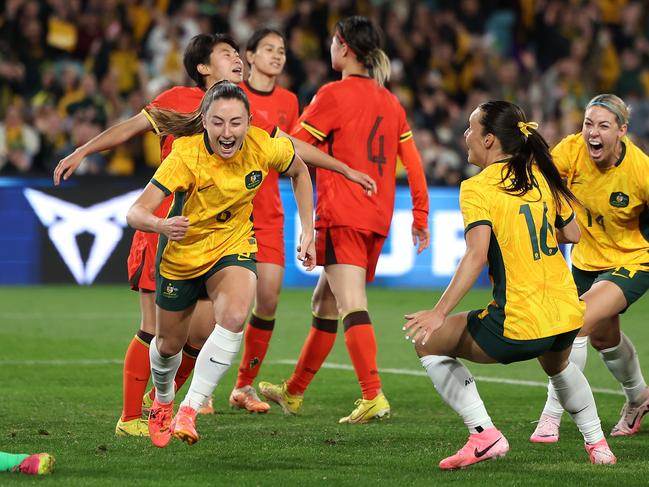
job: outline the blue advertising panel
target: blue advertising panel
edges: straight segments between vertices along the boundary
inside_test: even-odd
[[[390,231],[378,262],[374,285],[385,287],[428,288],[446,286],[465,250],[463,222],[458,202],[459,192],[458,188],[429,188],[430,205],[429,228],[431,235],[431,246],[418,255],[412,241],[411,229],[412,221],[412,203],[408,187],[400,186],[396,190],[395,207]],[[290,187],[285,181],[280,181],[281,196],[285,212],[285,247],[287,263],[284,282],[286,287],[313,287],[322,268],[309,272],[303,269],[296,258],[296,248],[299,237],[299,221],[296,207]],[[486,273],[479,277],[478,285],[489,285]]]
[[[147,181],[118,178],[74,178],[62,187],[54,188],[49,179],[0,178],[0,215],[8,225],[0,234],[0,285],[18,285],[61,282],[68,282],[86,285],[98,282],[126,282],[126,260],[133,232],[126,224],[126,212]],[[465,249],[462,218],[459,209],[457,188],[433,188],[429,190],[431,246],[418,256],[412,242],[411,229],[412,218],[410,193],[407,187],[398,187],[391,229],[379,260],[374,286],[428,288],[445,286],[449,281]],[[285,211],[286,261],[285,287],[314,287],[320,268],[310,273],[303,270],[296,258],[296,247],[300,229],[296,208],[289,182],[282,178],[280,188]],[[479,281],[479,285],[489,285],[484,272]]]

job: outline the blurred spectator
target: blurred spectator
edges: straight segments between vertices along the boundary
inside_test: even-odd
[[[168,86],[189,83],[181,59],[189,38],[200,32],[230,32],[243,46],[252,31],[265,25],[285,31],[287,42],[287,65],[280,82],[298,94],[301,105],[308,104],[319,86],[335,78],[330,66],[329,49],[332,28],[338,19],[356,13],[372,17],[384,30],[385,49],[392,61],[392,78],[388,85],[406,108],[430,183],[454,186],[473,172],[465,162],[464,132],[470,111],[486,99],[506,99],[522,105],[551,144],[570,132],[580,130],[584,105],[596,93],[615,92],[633,107],[629,135],[646,151],[649,146],[649,3],[639,0],[413,0],[405,3],[380,0],[6,0],[0,4],[0,113],[9,125],[18,123],[25,130],[10,130],[14,146],[31,146],[35,130],[36,149],[28,156],[25,148],[12,162],[3,154],[3,171],[48,172],[60,156],[101,129],[136,113]],[[149,134],[86,163],[87,173],[148,174],[158,162],[159,152],[154,134]]]
[[[8,107],[3,121],[0,125],[0,171],[3,175],[19,173],[26,173],[31,169],[34,156],[38,153],[40,145],[38,133],[35,129],[25,122],[23,112],[23,108],[21,103],[14,103]]]

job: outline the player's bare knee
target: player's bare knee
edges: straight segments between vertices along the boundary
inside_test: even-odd
[[[318,316],[327,317],[340,314],[335,299],[331,297],[314,293],[311,302],[311,307],[314,313]]]
[[[220,320],[219,325],[224,328],[230,331],[237,333],[242,331],[245,322],[248,316],[248,309],[238,309],[236,310],[230,310],[224,314]]]
[[[591,335],[590,338],[591,345],[597,350],[601,351],[606,349],[615,347],[619,344],[620,340],[620,336],[618,335],[606,334],[608,335]]]
[[[260,296],[258,293],[256,304],[255,302],[255,312],[260,315],[264,317],[271,317],[275,316],[278,304],[279,293],[274,294],[268,293],[263,293],[265,294]]]
[[[425,345],[420,344],[422,343],[418,341],[414,344],[415,353],[416,352],[418,357],[420,358],[427,355],[430,355],[425,346]]]
[[[185,342],[174,337],[164,337],[159,335],[156,339],[157,348],[159,353],[163,357],[170,357],[175,355],[181,351]]]

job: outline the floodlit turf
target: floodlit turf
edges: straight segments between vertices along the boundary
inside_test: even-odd
[[[384,390],[393,408],[392,419],[371,425],[337,425],[337,420],[351,411],[360,392],[340,334],[328,363],[333,367],[321,370],[307,393],[301,417],[284,417],[278,406],[262,417],[228,409],[227,399],[235,377],[234,366],[215,393],[216,416],[198,418],[199,442],[191,447],[174,440],[164,451],[154,448],[147,439],[115,438],[114,428],[121,409],[121,358],[139,323],[137,295],[121,286],[88,288],[66,287],[0,288],[0,382],[2,389],[0,408],[0,450],[17,452],[48,451],[57,457],[56,471],[51,477],[39,479],[39,485],[244,485],[476,485],[478,481],[486,485],[646,485],[649,466],[645,447],[649,439],[649,421],[635,438],[609,440],[620,462],[614,467],[591,467],[576,428],[565,416],[559,445],[534,445],[527,442],[546,396],[543,387],[506,384],[480,378],[546,381],[537,362],[499,366],[470,366],[494,423],[506,434],[512,449],[507,457],[456,472],[439,472],[437,462],[462,447],[467,433],[461,421],[438,397],[401,330],[402,314],[432,306],[439,293],[374,289],[370,293],[370,313],[376,326]],[[282,296],[275,334],[260,379],[275,381],[288,377],[292,368],[283,361],[295,360],[310,324],[309,291],[286,290]],[[649,331],[646,326],[649,302],[645,297],[623,316],[624,331],[635,341],[645,371],[649,370]],[[624,397],[608,392],[595,393],[605,433],[616,423]],[[594,388],[618,390],[614,381],[591,348],[587,375]],[[458,309],[473,309],[489,301],[486,291],[473,291]],[[23,484],[30,479],[13,474],[0,474],[0,485]]]

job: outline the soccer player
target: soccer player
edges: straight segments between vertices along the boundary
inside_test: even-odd
[[[159,448],[167,445],[172,434],[192,445],[199,439],[194,425],[197,411],[208,398],[235,358],[240,346],[244,321],[248,315],[255,293],[255,254],[257,247],[251,219],[252,201],[270,167],[291,177],[302,228],[297,257],[309,271],[315,267],[315,250],[313,238],[313,194],[308,170],[287,138],[271,138],[264,130],[249,127],[250,109],[247,97],[238,86],[223,80],[207,91],[199,110],[190,115],[151,107],[147,112],[159,132],[177,137],[172,150],[127,214],[127,222],[137,230],[161,233],[156,266],[156,294],[157,328],[150,349],[151,368],[156,394],[149,416],[149,432],[152,443]],[[192,381],[173,423],[174,378],[181,361],[182,349],[187,340],[193,307],[201,295],[207,295],[214,307],[214,328],[198,355]],[[167,218],[158,218],[154,212],[169,194],[175,195]]]
[[[420,159],[403,109],[395,96],[382,86],[390,72],[390,61],[380,47],[380,33],[368,18],[354,15],[337,23],[331,43],[332,68],[342,73],[342,80],[324,85],[301,116],[293,134],[306,141],[317,144],[353,167],[368,173],[377,181],[378,193],[371,198],[332,171],[317,169],[316,243],[317,264],[325,266],[312,297],[312,326],[292,376],[283,384],[259,383],[260,390],[264,396],[280,405],[286,414],[297,414],[302,406],[304,392],[328,355],[335,341],[339,316],[343,321],[346,345],[361,388],[362,396],[351,413],[340,419],[340,423],[363,423],[390,415],[390,406],[383,392],[376,362],[377,349],[374,331],[367,307],[366,282],[373,281],[376,265],[392,219],[395,193],[395,168],[397,157],[401,158],[407,170],[413,201],[412,239],[419,253],[429,245],[427,188]]]
[[[47,453],[29,454],[14,454],[6,452],[0,452],[0,472],[15,472],[33,475],[44,475],[52,473],[54,468],[55,460],[53,456]]]
[[[581,371],[585,367],[587,356],[586,346],[588,337],[609,370],[622,386],[626,399],[621,418],[611,431],[611,436],[631,436],[639,431],[642,419],[649,411],[649,391],[640,367],[637,353],[630,339],[620,331],[620,315],[649,289],[649,243],[647,239],[649,203],[649,157],[626,137],[629,120],[629,109],[619,97],[611,94],[602,94],[593,98],[586,107],[581,133],[567,136],[552,151],[554,162],[562,177],[567,178],[568,185],[583,205],[577,208],[577,217],[584,238],[572,249],[572,273],[582,300],[586,303],[584,325],[573,345],[570,359]],[[559,426],[563,411],[551,383],[548,388],[548,398],[536,429],[530,438],[531,442],[552,443],[559,441]]]
[[[481,172],[461,184],[460,204],[465,226],[466,251],[449,285],[433,309],[406,315],[406,338],[412,340],[422,365],[445,402],[462,417],[470,433],[468,443],[454,455],[442,460],[439,465],[441,469],[457,469],[485,460],[504,456],[509,450],[507,439],[493,424],[478,393],[474,378],[458,358],[484,363],[508,363],[537,358],[553,384],[562,405],[570,414],[583,436],[591,462],[595,464],[615,464],[616,460],[604,438],[590,386],[579,368],[568,360],[572,343],[582,325],[584,309],[564,259],[558,249],[558,242],[578,242],[579,229],[569,202],[577,200],[563,182],[553,163],[545,141],[519,107],[508,102],[495,101],[482,104],[471,114],[465,136],[469,162],[479,167]],[[449,315],[475,282],[487,262],[493,285],[493,300],[485,309]]]
[[[253,202],[253,219],[255,235],[258,244],[257,261],[257,280],[255,305],[244,334],[244,346],[235,387],[230,396],[229,402],[234,407],[254,412],[264,413],[271,409],[267,402],[260,401],[252,384],[258,374],[266,354],[275,324],[275,315],[282,286],[285,265],[284,244],[284,217],[278,183],[278,173],[271,168]],[[255,31],[247,43],[245,56],[250,68],[250,76],[241,85],[255,111],[264,114],[269,121],[285,132],[289,132],[299,117],[299,107],[296,95],[276,84],[277,78],[281,73],[286,62],[285,39],[279,31],[267,28]]]
[[[149,361],[149,346],[155,332],[155,257],[158,239],[158,234],[135,232],[128,261],[129,278],[132,288],[139,292],[142,317],[139,331],[130,343],[126,353],[124,371],[124,404],[122,414],[116,425],[116,434],[120,436],[148,436],[147,422],[141,418],[143,402],[146,407],[150,406],[153,398],[148,394],[144,395],[150,374]],[[221,34],[209,35],[200,33],[191,40],[184,54],[184,66],[189,76],[196,83],[196,87],[174,87],[160,94],[150,105],[186,113],[193,111],[198,107],[206,90],[219,80],[226,79],[239,84],[243,78],[243,64],[238,53],[239,47],[231,37]],[[71,176],[84,158],[91,154],[112,148],[153,128],[144,110],[130,119],[106,130],[79,148],[72,154],[59,162],[53,174],[55,185]],[[179,389],[191,373],[200,347],[213,328],[211,303],[200,298],[194,310],[190,336],[176,380],[176,384]],[[296,150],[311,164],[319,164],[337,170],[369,191],[375,191],[375,183],[366,175],[358,172],[305,143],[295,140]],[[285,135],[266,120],[262,113],[253,113],[253,124],[275,135]],[[168,135],[161,139],[163,160],[171,150],[173,137]],[[165,216],[171,201],[168,197],[157,212],[158,216]],[[213,412],[209,400],[204,412]]]

